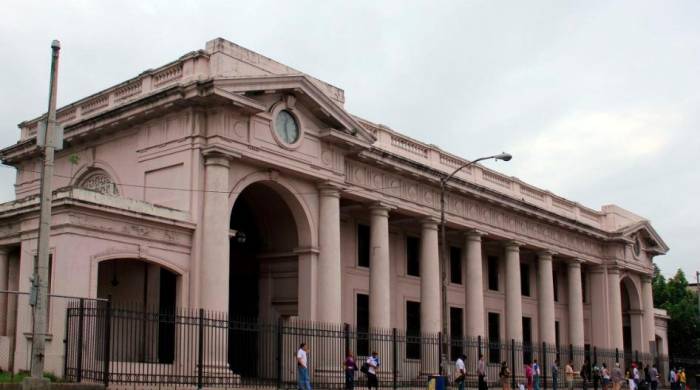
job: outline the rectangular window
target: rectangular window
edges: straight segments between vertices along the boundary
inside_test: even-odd
[[[530,269],[528,264],[520,263],[521,283],[521,292],[523,296],[530,296]]]
[[[501,363],[500,354],[500,315],[497,313],[488,313],[488,338],[489,342],[488,351],[488,359],[489,363]]]
[[[523,360],[526,364],[532,362],[532,322],[531,318],[527,317],[522,317],[523,339]]]
[[[450,247],[450,279],[451,283],[456,284],[462,284],[462,278],[461,255],[461,248],[457,247]]]
[[[421,341],[420,306],[419,302],[406,301],[406,306],[406,359],[420,359],[421,355]]]
[[[588,275],[584,272],[581,272],[581,277],[582,295],[583,303],[588,303],[587,284],[587,279],[586,275]]]
[[[558,281],[559,277],[557,268],[553,268],[553,287],[554,301],[557,302],[559,301],[559,285]]]
[[[369,355],[369,334],[368,336],[369,328],[369,296],[366,294],[357,294],[356,301],[356,313],[357,345],[357,356],[365,356]]]
[[[488,282],[489,290],[495,291],[499,291],[499,272],[498,261],[499,261],[498,257],[490,256],[487,258],[488,272]]]
[[[450,333],[451,343],[450,354],[452,361],[456,360],[459,355],[463,352],[462,343],[463,339],[463,326],[462,322],[463,316],[463,310],[460,308],[450,307]]]
[[[357,224],[357,265],[360,267],[370,267],[370,227],[362,224]]]
[[[419,261],[420,243],[419,239],[415,237],[407,236],[406,239],[406,274],[413,276],[420,276],[420,265]]]

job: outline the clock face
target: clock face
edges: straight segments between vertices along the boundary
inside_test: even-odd
[[[278,113],[275,123],[275,129],[280,138],[286,143],[291,144],[295,143],[299,138],[299,133],[300,133],[298,124],[294,117],[286,110],[283,110]]]

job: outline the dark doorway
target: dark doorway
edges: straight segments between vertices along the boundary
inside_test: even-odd
[[[450,352],[451,360],[456,360],[463,351],[463,312],[462,308],[450,307],[450,329],[451,347]]]
[[[527,364],[532,362],[532,322],[531,318],[527,317],[522,317],[523,339],[523,363]]]
[[[174,362],[174,356],[176,293],[176,275],[168,270],[160,268],[160,280],[159,293],[160,297],[159,304],[159,312],[158,347],[158,362],[170,364]]]
[[[281,192],[286,191],[274,183],[258,182],[247,187],[238,195],[231,212],[230,222],[229,293],[228,315],[229,321],[228,338],[228,360],[231,370],[242,377],[258,377],[263,370],[269,370],[269,367],[259,366],[257,351],[265,347],[269,340],[263,340],[255,326],[250,326],[250,322],[269,323],[276,323],[276,319],[298,315],[296,283],[288,274],[296,271],[298,259],[294,252],[298,247],[298,238],[295,219]],[[280,288],[280,283],[286,283],[284,288]]]

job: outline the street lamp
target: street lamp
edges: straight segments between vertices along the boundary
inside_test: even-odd
[[[480,161],[492,159],[496,160],[509,161],[512,159],[512,155],[505,153],[479,158],[462,165],[446,176],[440,179],[440,206],[441,214],[440,218],[441,240],[441,247],[439,259],[440,263],[442,284],[441,282],[442,330],[442,351],[440,365],[440,374],[445,375],[447,367],[447,355],[449,347],[448,342],[448,316],[447,293],[447,266],[446,262],[449,257],[446,239],[445,216],[445,190],[447,182],[455,176],[460,171]]]

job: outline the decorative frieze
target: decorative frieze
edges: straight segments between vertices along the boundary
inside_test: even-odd
[[[448,193],[446,197],[446,211],[450,214],[522,236],[564,247],[596,257],[601,257],[603,248],[601,243],[583,235],[520,215],[515,212],[481,201],[452,193]],[[423,206],[439,210],[439,193],[438,188],[361,163],[354,161],[345,161],[346,182]]]

